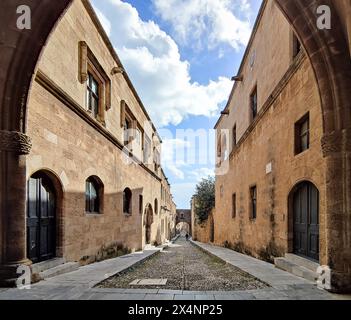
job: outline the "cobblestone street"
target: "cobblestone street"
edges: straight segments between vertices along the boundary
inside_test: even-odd
[[[81,267],[76,271],[56,276],[32,285],[28,290],[12,289],[0,289],[0,300],[332,300],[337,299],[350,300],[351,296],[330,294],[326,291],[318,289],[314,283],[278,269],[273,265],[233,251],[228,249],[198,242],[187,242],[182,238],[174,243],[164,246],[130,254]],[[132,281],[147,278],[168,278],[167,286],[141,287],[128,285]]]
[[[256,279],[252,276],[215,257],[204,252],[190,243],[183,238],[179,238],[175,243],[170,245],[167,249],[162,251],[142,264],[131,270],[119,276],[113,277],[102,283],[99,287],[112,288],[146,288],[145,286],[140,286],[130,285],[131,282],[137,279],[167,279],[167,284],[163,286],[147,286],[147,288],[160,289],[189,290],[195,290],[206,291],[213,290],[220,291],[245,290],[260,289],[268,287],[266,284]]]

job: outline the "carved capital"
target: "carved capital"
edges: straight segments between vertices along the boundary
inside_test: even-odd
[[[323,156],[325,157],[330,156],[337,153],[344,152],[351,152],[351,129],[349,128],[347,129],[341,130],[326,134],[323,136],[321,141],[322,147]]]
[[[29,154],[32,146],[30,137],[22,133],[14,131],[10,131],[0,130],[0,152],[11,152],[23,155]]]

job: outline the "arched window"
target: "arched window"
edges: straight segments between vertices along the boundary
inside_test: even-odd
[[[132,200],[132,193],[130,189],[128,188],[126,188],[123,192],[123,213],[128,215],[132,214],[131,206]]]
[[[103,186],[101,181],[97,177],[91,176],[86,181],[86,212],[89,213],[101,213],[101,202],[103,194]]]
[[[158,201],[159,200],[155,199],[154,207],[155,213],[156,214],[158,214]]]

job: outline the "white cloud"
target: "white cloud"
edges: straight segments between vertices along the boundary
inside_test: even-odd
[[[197,183],[174,183],[176,184],[172,184],[172,192],[174,195],[174,199],[178,209],[185,209],[190,208],[191,195],[195,194],[196,184]]]
[[[197,49],[202,49],[206,41],[208,49],[213,49],[223,43],[227,44],[237,50],[242,46],[246,46],[251,33],[251,25],[250,21],[251,11],[251,6],[247,0],[152,0],[157,13],[163,20],[171,24],[173,30],[178,41],[180,41],[184,44],[189,44]]]
[[[141,20],[136,9],[129,4],[118,0],[109,0],[101,1],[93,0],[94,5],[101,11],[99,16],[105,27],[110,33],[110,37],[124,65],[156,126],[160,127],[170,124],[178,125],[185,118],[192,115],[214,116],[227,100],[232,86],[230,79],[221,77],[204,85],[192,81],[189,71],[189,63],[181,59],[178,46],[175,41],[154,22]]]
[[[162,148],[162,165],[170,171],[177,179],[184,180],[185,174],[182,168],[187,166],[183,159],[184,154],[186,154],[188,149],[191,147],[190,142],[175,138],[176,139],[163,139]]]
[[[189,171],[189,175],[195,178],[198,182],[202,180],[203,178],[207,178],[209,176],[214,177],[215,175],[214,169],[206,168],[208,167],[202,167],[204,168],[199,168],[191,171],[190,173]]]
[[[110,36],[111,34],[111,24],[110,22],[105,16],[98,8],[94,7],[94,9],[98,18],[99,18],[100,22],[104,29],[107,35]]]

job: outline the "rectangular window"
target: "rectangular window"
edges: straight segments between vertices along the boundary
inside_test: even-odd
[[[94,118],[98,118],[97,117],[99,113],[99,84],[97,80],[95,79],[91,73],[88,74],[87,87],[87,108],[92,114]]]
[[[142,214],[143,212],[143,195],[139,195],[139,213]]]
[[[235,192],[232,196],[232,218],[236,218],[236,195]]]
[[[250,188],[250,219],[255,220],[257,217],[257,188],[258,187],[254,186]]]
[[[310,130],[309,117],[309,113],[308,113],[298,121],[295,125],[295,153],[296,155],[301,153],[309,149],[310,143]]]
[[[151,141],[149,137],[144,134],[144,148],[143,159],[145,164],[149,164],[149,162],[151,151]]]
[[[252,121],[256,118],[258,110],[257,107],[257,101],[258,103],[257,94],[257,87],[255,87],[255,88],[251,94],[250,97],[251,116],[251,118]]]
[[[129,144],[131,140],[132,122],[129,118],[125,117],[124,124],[124,144],[125,146]]]
[[[138,145],[141,146],[142,146],[142,134],[143,136],[141,129],[138,127],[137,126],[135,133],[135,139]]]
[[[232,133],[233,149],[237,144],[237,134],[236,125],[234,125]]]
[[[161,163],[161,159],[159,151],[158,152],[157,148],[154,148],[154,168],[156,172],[160,167]]]

